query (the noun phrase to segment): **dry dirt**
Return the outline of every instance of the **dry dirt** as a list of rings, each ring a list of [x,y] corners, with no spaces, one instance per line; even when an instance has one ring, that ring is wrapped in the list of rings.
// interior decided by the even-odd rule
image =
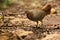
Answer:
[[[35,2],[27,1],[27,0],[23,2],[25,3],[21,2],[19,3],[21,4],[15,4],[11,6],[10,6],[6,9],[2,11],[0,11],[0,15],[4,17],[0,20],[0,40],[60,40],[60,35],[59,37],[60,33],[60,0],[41,0],[35,1],[36,4],[33,3]],[[26,9],[30,10],[30,9],[38,7],[38,8],[43,6],[47,3],[51,3],[52,7],[57,10],[57,14],[52,14],[52,17],[51,15],[47,15],[43,20],[43,24],[45,24],[41,26],[39,23],[39,27],[36,27],[37,23],[36,25],[36,22],[29,20],[26,15],[25,12]]]

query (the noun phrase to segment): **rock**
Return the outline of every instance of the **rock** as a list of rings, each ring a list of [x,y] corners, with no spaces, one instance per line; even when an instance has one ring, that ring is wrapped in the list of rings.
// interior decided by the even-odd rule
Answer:
[[[14,32],[19,36],[27,36],[28,34],[32,34],[34,32],[30,31],[26,31],[22,29],[19,29]]]
[[[41,39],[42,40],[60,40],[60,35],[59,37],[60,33],[55,33],[53,34],[47,35],[46,37]]]
[[[28,35],[34,33],[31,31],[26,31],[22,29],[19,29],[14,32],[20,39],[24,38]]]

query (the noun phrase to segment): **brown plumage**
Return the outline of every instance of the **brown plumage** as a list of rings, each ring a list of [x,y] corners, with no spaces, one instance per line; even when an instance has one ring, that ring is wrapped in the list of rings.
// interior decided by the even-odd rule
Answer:
[[[28,10],[25,11],[26,15],[27,13],[27,18],[33,21],[37,22],[37,26],[38,25],[38,21],[41,21],[42,24],[43,22],[42,21],[44,17],[49,14],[50,14],[51,8],[51,4],[46,4],[45,6],[40,9],[34,9],[30,11]]]

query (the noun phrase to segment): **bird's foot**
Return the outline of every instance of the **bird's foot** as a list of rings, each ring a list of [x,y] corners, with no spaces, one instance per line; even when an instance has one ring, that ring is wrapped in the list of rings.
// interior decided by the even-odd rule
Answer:
[[[42,28],[46,27],[42,24],[43,25],[39,25],[36,27],[40,28]]]

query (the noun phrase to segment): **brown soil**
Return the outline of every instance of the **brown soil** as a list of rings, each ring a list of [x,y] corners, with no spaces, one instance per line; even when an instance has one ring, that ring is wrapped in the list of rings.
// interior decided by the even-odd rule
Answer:
[[[60,0],[40,0],[38,1],[37,5],[34,5],[33,2],[31,3],[31,1],[30,2],[28,1],[28,5],[26,1],[24,3],[21,3],[21,4],[16,4],[16,5],[13,5],[4,10],[4,11],[0,11],[1,16],[3,16],[3,19],[0,20],[0,40],[60,40],[60,36],[59,35],[60,35]],[[48,15],[43,19],[43,23],[44,25],[41,26],[39,23],[39,27],[36,27],[37,24],[36,24],[36,22],[32,21],[27,18],[26,14],[24,13],[27,8],[29,11],[30,9],[38,7],[38,8],[45,5],[46,3],[51,3],[52,7],[55,8],[57,10],[57,15],[54,14],[52,14],[52,16],[51,15]],[[2,14],[2,12],[4,13]],[[33,5],[32,5],[33,4]]]

